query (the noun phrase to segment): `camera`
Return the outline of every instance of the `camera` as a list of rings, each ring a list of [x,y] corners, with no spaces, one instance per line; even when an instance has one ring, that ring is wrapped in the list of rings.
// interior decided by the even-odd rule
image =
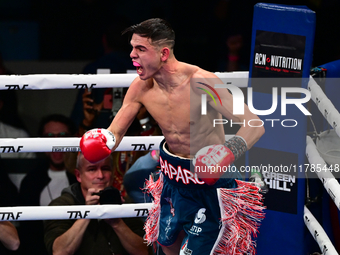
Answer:
[[[112,186],[110,186],[96,193],[93,193],[93,195],[97,195],[100,196],[99,202],[101,205],[108,204],[122,204],[120,191],[114,187]]]

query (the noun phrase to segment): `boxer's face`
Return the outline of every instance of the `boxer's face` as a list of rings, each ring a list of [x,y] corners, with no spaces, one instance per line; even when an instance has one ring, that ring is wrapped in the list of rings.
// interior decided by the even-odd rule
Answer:
[[[133,62],[137,69],[138,74],[143,81],[153,76],[161,67],[162,62],[161,59],[162,54],[161,53],[161,49],[150,44],[151,40],[145,37],[142,37],[134,33],[130,42],[132,46],[132,50],[130,56]]]

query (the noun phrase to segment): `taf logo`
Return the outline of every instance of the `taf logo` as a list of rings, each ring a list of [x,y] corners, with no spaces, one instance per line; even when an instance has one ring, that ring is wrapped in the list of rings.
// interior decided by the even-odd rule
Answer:
[[[201,101],[202,108],[201,110],[201,114],[206,116],[207,104],[206,94],[202,94]],[[211,86],[201,82],[196,82],[198,83],[205,86],[215,93],[215,94],[219,100],[219,101],[222,107],[222,102],[220,97],[216,90]],[[207,90],[203,88],[199,87],[197,87],[197,88],[202,90],[208,94],[213,100],[215,104],[216,105],[217,105],[216,101],[213,95]]]

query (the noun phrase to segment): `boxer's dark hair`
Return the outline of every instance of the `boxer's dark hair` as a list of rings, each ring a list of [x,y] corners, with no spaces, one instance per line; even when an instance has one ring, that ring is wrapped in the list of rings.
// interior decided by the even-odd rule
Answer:
[[[138,24],[130,26],[122,32],[122,34],[129,33],[136,34],[142,37],[150,38],[153,44],[164,44],[168,45],[172,49],[174,48],[175,40],[175,33],[170,24],[166,21],[162,19],[158,18],[152,18],[154,19],[149,19]]]

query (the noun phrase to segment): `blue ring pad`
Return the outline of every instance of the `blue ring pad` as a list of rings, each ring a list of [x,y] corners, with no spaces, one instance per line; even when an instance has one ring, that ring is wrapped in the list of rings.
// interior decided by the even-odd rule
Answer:
[[[259,3],[254,6],[249,78],[261,77],[277,78],[281,77],[302,78],[309,78],[312,63],[316,18],[315,12],[304,6],[293,6],[264,3]],[[257,240],[257,254],[274,254],[278,255],[291,254],[308,254],[307,250],[312,246],[307,240],[310,233],[306,234],[306,228],[303,221],[303,212],[305,196],[305,179],[291,173],[296,182],[283,182],[275,177],[264,179],[268,182],[274,183],[265,197],[264,201],[267,208],[266,217],[262,222]],[[246,163],[250,166],[263,164],[280,165],[294,164],[303,165],[305,161],[305,154],[307,127],[307,118],[297,109],[290,109],[286,116],[281,116],[280,106],[273,114],[266,116],[258,116],[262,119],[295,119],[299,123],[296,127],[288,129],[278,126],[272,128],[265,125],[266,132],[263,136],[246,155]],[[256,79],[250,79],[249,86],[253,86],[253,104],[256,109],[268,109],[268,103],[272,102],[271,84],[256,84]],[[302,81],[290,86],[297,87],[307,88],[307,83]],[[290,85],[284,83],[284,88]],[[279,105],[281,99],[279,94]],[[275,83],[274,87],[279,85]]]

